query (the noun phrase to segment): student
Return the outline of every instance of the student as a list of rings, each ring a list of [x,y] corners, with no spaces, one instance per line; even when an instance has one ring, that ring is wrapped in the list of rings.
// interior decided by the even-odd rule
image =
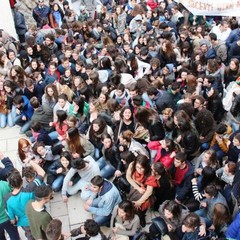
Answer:
[[[30,129],[30,121],[33,114],[34,110],[30,104],[30,101],[24,96],[22,96],[18,95],[14,97],[13,102],[17,110],[16,109],[17,116],[15,119],[15,124],[19,125],[21,126],[20,133],[21,134],[23,134]]]
[[[47,240],[64,240],[64,236],[62,234],[62,222],[58,219],[53,219],[48,225],[46,229],[46,234]]]
[[[46,229],[49,223],[51,222],[52,218],[45,208],[45,204],[47,204],[50,200],[52,196],[52,190],[50,186],[48,185],[44,185],[46,186],[38,186],[34,191],[35,199],[34,201],[32,200],[28,202],[26,208],[26,212],[28,219],[30,227],[31,232],[34,239],[46,239]]]
[[[177,152],[174,161],[174,165],[171,167],[170,172],[171,174],[176,187],[176,196],[175,201],[178,203],[183,203],[187,204],[187,202],[190,202],[193,198],[191,184],[191,179],[193,178],[194,170],[192,165],[187,161],[186,154],[182,152]]]
[[[9,185],[6,181],[0,181],[0,217],[1,215],[0,222],[0,239],[5,240],[6,240],[5,235],[5,231],[7,232],[11,240],[20,240],[20,238],[17,227],[10,222],[9,217],[7,214],[5,207],[4,200],[4,196],[11,193],[11,189]]]
[[[121,202],[113,209],[110,226],[111,230],[111,236],[118,239],[122,236],[127,237],[132,237],[137,232],[140,227],[140,221],[139,217],[135,212],[134,206],[132,202],[127,200],[125,200]]]
[[[9,157],[4,156],[3,152],[0,151],[0,164],[4,166],[1,166],[0,169],[0,180],[5,181],[6,181],[9,174],[12,169],[14,168],[13,165],[12,161],[9,158]]]
[[[34,195],[33,192],[25,191],[27,190],[23,188],[23,181],[21,176],[18,170],[14,169],[11,173],[8,178],[9,185],[13,188],[11,194],[6,197],[6,208],[11,224],[19,226],[21,226],[25,233],[26,238],[29,240],[34,240],[33,236],[29,227],[29,221],[26,214],[26,206],[29,200],[30,200],[34,199]]]
[[[84,208],[87,211],[93,214],[94,214],[94,220],[101,226],[105,226],[103,225],[109,224],[111,217],[113,209],[122,200],[120,194],[115,186],[110,182],[102,178],[101,176],[97,175],[91,179],[91,195],[85,203]]]
[[[84,158],[85,159],[79,158],[73,159],[71,163],[71,168],[68,172],[64,179],[62,189],[62,193],[61,191],[63,202],[67,203],[68,199],[68,195],[69,196],[76,194],[79,190],[83,191],[81,193],[81,197],[84,201],[88,199],[89,197],[89,189],[88,185],[90,185],[90,182],[93,177],[100,174],[100,171],[99,167],[97,163],[91,156],[88,156]],[[75,183],[77,184],[71,185],[73,184],[69,184],[72,178],[77,172],[80,177],[80,180]]]
[[[197,215],[193,213],[189,213],[183,221],[182,230],[182,231],[184,234],[182,240],[195,240],[199,239],[199,235],[200,219]]]
[[[84,240],[106,240],[107,238],[102,232],[99,225],[92,219],[87,219],[84,224],[79,227],[75,229],[71,230],[70,236],[75,237],[81,234],[83,234],[86,236],[80,239]]]

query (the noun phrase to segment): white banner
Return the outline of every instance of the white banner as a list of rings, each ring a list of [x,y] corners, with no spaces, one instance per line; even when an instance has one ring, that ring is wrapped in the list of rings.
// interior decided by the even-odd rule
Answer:
[[[217,16],[240,16],[240,0],[179,0],[178,2],[183,4],[189,11],[195,15]]]

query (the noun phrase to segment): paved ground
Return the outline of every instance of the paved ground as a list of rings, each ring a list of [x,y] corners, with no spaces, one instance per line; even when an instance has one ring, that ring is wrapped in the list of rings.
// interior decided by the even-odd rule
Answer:
[[[83,209],[83,202],[80,198],[78,194],[70,197],[67,204],[63,203],[61,197],[60,193],[55,193],[53,198],[50,203],[47,207],[49,211],[53,218],[57,218],[61,220],[63,224],[63,232],[68,232],[72,229],[77,227],[88,218],[91,218],[91,215]],[[19,138],[24,136],[19,134],[19,127],[15,126],[16,127],[10,128],[0,129],[0,151],[4,152],[12,161],[15,167],[21,169],[17,154],[17,143]],[[147,216],[147,223],[153,217],[154,217],[156,213],[149,213]],[[102,228],[103,232],[107,235],[109,234],[109,228]],[[24,240],[26,239],[21,229],[20,228],[21,239]]]

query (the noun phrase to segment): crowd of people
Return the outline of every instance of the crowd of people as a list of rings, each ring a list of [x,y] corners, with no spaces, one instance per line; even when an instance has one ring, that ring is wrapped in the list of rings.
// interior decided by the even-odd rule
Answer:
[[[19,125],[22,136],[18,141],[18,156],[23,168],[21,173],[15,169],[10,159],[0,151],[0,239],[4,240],[6,231],[11,240],[20,239],[17,227],[22,227],[28,240],[46,239],[56,240],[85,233],[85,239],[100,240],[108,239],[101,231],[100,226],[110,226],[110,236],[111,240],[152,239],[194,240],[199,239],[240,239],[240,154],[240,22],[234,17],[195,16],[180,4],[173,0],[145,1],[82,0],[79,11],[72,9],[68,1],[38,0],[32,14],[35,24],[26,25],[20,2],[11,1],[13,9],[13,16],[19,43],[4,30],[0,30],[0,127]],[[45,209],[45,204],[51,201],[54,192],[61,192],[63,204],[68,202],[68,198],[80,192],[79,198],[84,202],[84,211],[90,212],[94,216],[79,227],[64,235],[61,231],[62,222],[53,218]],[[146,211],[154,211],[157,217],[146,223]],[[147,223],[149,230],[144,229]]]

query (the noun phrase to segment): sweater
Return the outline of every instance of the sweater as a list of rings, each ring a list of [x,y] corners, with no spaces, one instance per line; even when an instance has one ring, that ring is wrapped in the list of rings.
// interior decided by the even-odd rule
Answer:
[[[32,205],[33,201],[31,201],[33,200],[29,201],[26,207],[26,213],[29,220],[30,225],[30,229],[33,237],[36,239],[47,239],[46,236],[45,232],[48,224],[49,224],[52,219],[52,218],[50,215],[44,208],[40,211],[36,211],[33,207]]]
[[[88,162],[88,166],[83,169],[78,170],[78,169],[71,168],[65,177],[64,180],[62,188],[62,195],[66,196],[67,192],[67,189],[69,181],[71,181],[71,180],[75,173],[78,173],[81,178],[80,180],[90,183],[91,180],[94,176],[99,175],[100,175],[100,171],[99,167],[97,163],[91,156],[88,156],[83,159]]]
[[[114,207],[112,214],[110,225],[110,229],[112,230],[116,223],[120,223],[125,229],[125,230],[118,228],[116,234],[129,236],[133,236],[137,231],[140,227],[140,220],[138,215],[136,214],[135,214],[133,219],[131,220],[127,220],[123,221],[121,217],[118,214],[118,205]],[[113,234],[111,230],[111,235]]]
[[[25,210],[27,204],[29,200],[34,199],[34,193],[32,192],[26,192],[23,190],[22,190],[16,194],[15,195],[11,193],[8,197],[6,201],[6,209],[8,213],[10,220],[18,219],[17,220],[17,226],[29,226],[29,224],[27,216]]]
[[[110,182],[104,179],[104,182],[102,188],[98,194],[97,196],[94,192],[91,197],[93,198],[94,202],[94,208],[92,205],[89,209],[90,212],[98,216],[109,216],[112,212],[114,207],[122,201],[120,194],[118,190],[113,183]]]
[[[4,199],[5,195],[10,193],[11,191],[10,187],[8,183],[9,182],[1,181],[0,182],[0,190],[1,188],[0,195],[0,224],[1,224],[5,222],[9,219],[7,214],[5,210],[5,204]]]

